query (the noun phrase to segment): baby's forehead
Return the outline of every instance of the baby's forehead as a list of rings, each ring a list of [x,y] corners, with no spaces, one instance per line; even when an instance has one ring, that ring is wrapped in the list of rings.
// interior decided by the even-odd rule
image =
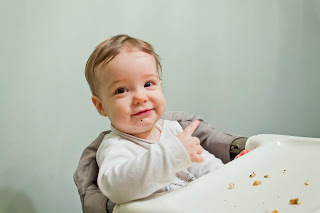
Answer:
[[[119,50],[119,52],[110,59],[103,62],[99,64],[99,70],[109,70],[107,69],[111,67],[113,68],[116,66],[120,66],[124,64],[126,60],[127,61],[135,62],[143,58],[145,63],[147,64],[152,63],[152,67],[154,65],[157,70],[157,66],[156,59],[153,55],[143,51],[137,48],[132,46],[126,45]]]
[[[119,51],[112,56],[107,58],[100,63],[97,67],[99,70],[105,68],[109,63],[113,63],[115,60],[113,59],[121,60],[121,59],[119,56],[126,54],[125,55],[133,56],[131,57],[144,56],[142,55],[146,56],[146,55],[150,56],[154,58],[154,56],[148,53],[141,50],[137,47],[133,46],[129,44],[124,44],[119,50]]]
[[[142,51],[134,47],[123,47],[119,52],[119,53],[106,63],[100,63],[97,67],[97,77],[101,80],[112,80],[114,76],[119,76],[123,72],[127,72],[128,70],[132,70],[139,69],[140,65],[142,73],[146,66],[149,72],[155,72],[152,74],[159,76],[158,69],[154,56],[148,53]]]

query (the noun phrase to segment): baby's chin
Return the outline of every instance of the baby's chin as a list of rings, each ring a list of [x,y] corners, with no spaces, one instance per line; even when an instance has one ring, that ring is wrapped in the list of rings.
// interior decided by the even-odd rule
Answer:
[[[127,126],[122,128],[116,128],[119,130],[128,134],[133,135],[137,135],[145,133],[152,130],[155,126],[155,123],[153,122],[147,122],[143,120],[138,123],[134,125]]]
[[[138,134],[150,131],[151,130],[155,127],[155,123],[147,124],[142,121],[140,125],[136,125],[132,128],[128,129],[128,133],[131,134]]]

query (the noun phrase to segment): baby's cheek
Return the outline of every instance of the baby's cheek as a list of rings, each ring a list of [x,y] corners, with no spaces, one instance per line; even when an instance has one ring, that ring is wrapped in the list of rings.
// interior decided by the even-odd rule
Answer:
[[[166,105],[166,100],[163,94],[161,93],[163,92],[159,92],[159,94],[157,98],[156,99],[158,100],[159,104],[163,106],[165,109]]]

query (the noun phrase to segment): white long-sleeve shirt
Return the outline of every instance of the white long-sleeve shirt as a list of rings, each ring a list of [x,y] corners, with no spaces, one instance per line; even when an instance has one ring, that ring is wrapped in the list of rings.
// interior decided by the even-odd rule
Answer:
[[[187,152],[182,144],[176,136],[183,131],[182,127],[175,121],[160,120],[157,122],[156,126],[161,132],[159,141],[155,142],[142,139],[133,136],[119,131],[112,127],[112,132],[105,136],[97,152],[96,157],[99,168],[98,181],[99,188],[103,194],[115,203],[122,203],[146,197],[154,193],[172,190],[183,186],[199,177],[218,168],[223,165],[222,161],[203,149],[202,155],[205,160],[201,163],[192,163]]]

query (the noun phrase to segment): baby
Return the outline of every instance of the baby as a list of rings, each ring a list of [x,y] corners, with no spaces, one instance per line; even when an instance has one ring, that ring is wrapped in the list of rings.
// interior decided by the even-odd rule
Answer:
[[[202,148],[199,139],[192,136],[200,121],[195,121],[183,130],[177,121],[161,120],[166,108],[166,101],[162,91],[162,83],[159,73],[161,66],[159,57],[154,51],[152,46],[146,42],[126,35],[119,35],[111,38],[98,45],[87,61],[85,74],[93,95],[92,101],[98,112],[103,116],[107,116],[111,123],[111,133],[105,136],[97,152],[96,157],[99,168],[98,185],[102,193],[115,203],[122,203],[146,197],[157,192],[164,192],[178,188],[222,166],[222,161]]]

